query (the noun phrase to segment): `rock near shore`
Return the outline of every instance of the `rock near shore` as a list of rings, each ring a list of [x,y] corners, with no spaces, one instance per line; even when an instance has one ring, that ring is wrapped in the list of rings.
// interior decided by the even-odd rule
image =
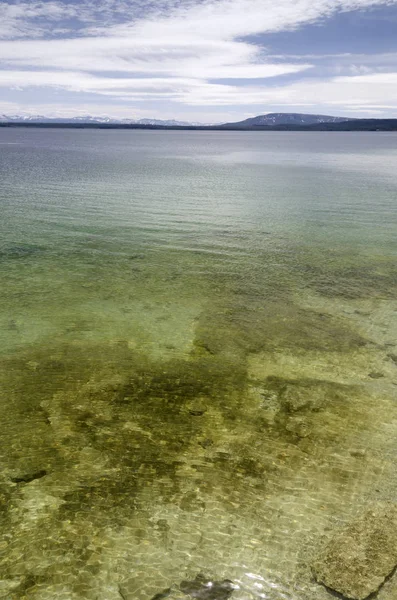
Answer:
[[[378,591],[385,581],[393,572],[397,565],[397,505],[389,504],[377,506],[363,514],[336,534],[326,546],[321,554],[315,561],[312,566],[315,578],[318,582],[350,599],[357,600],[364,600],[374,593]]]

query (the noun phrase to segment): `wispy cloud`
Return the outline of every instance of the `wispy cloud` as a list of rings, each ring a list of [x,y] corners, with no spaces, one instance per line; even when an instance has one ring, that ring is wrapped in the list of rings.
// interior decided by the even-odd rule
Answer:
[[[325,80],[304,80],[297,83],[281,86],[274,86],[270,88],[265,88],[258,86],[251,86],[243,88],[236,86],[202,86],[194,90],[189,90],[187,97],[182,97],[181,101],[197,105],[211,105],[215,104],[232,105],[252,105],[256,106],[267,105],[277,105],[281,108],[303,106],[309,107],[320,106],[331,108],[339,113],[342,109],[348,110],[357,109],[370,111],[371,107],[394,107],[397,113],[397,72],[344,77],[336,77]]]
[[[391,62],[385,66],[382,80],[376,78],[379,66],[365,60],[353,61],[346,52],[340,60],[330,57],[273,55],[263,42],[263,34],[295,30],[305,25],[324,21],[336,13],[396,4],[396,0],[274,0],[153,0],[149,2],[142,0],[87,0],[78,3],[55,1],[3,3],[0,7],[0,67],[0,86],[4,89],[57,89],[69,92],[111,97],[118,102],[132,103],[146,98],[188,106],[262,106],[275,103],[281,106],[320,105],[341,107],[381,105],[381,91],[388,95],[388,102],[394,106],[394,76]],[[312,81],[306,77],[313,65],[320,60],[328,60],[328,78]],[[299,75],[301,80],[297,82],[290,78]]]

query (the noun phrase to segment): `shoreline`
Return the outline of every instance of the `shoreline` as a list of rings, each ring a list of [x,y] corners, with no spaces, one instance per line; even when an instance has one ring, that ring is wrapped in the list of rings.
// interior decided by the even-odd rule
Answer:
[[[154,130],[199,131],[266,131],[270,132],[274,131],[319,132],[357,132],[361,131],[382,132],[388,132],[397,131],[397,119],[358,119],[354,121],[346,121],[339,123],[324,123],[312,125],[288,125],[243,127],[225,124],[225,125],[198,126],[194,125],[189,126],[181,125],[166,126],[160,125],[126,124],[88,123],[61,123],[53,122],[49,123],[31,122],[0,122],[0,128],[14,127],[19,128],[41,128],[45,129],[54,128],[58,129],[62,128],[73,129],[99,129]]]

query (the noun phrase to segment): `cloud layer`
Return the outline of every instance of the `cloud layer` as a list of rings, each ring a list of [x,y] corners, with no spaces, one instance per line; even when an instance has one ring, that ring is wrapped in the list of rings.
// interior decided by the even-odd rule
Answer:
[[[276,54],[266,44],[266,34],[291,32],[318,22],[325,28],[328,19],[341,13],[397,6],[396,0],[281,0],[210,0],[200,2],[177,0],[130,1],[101,0],[97,2],[65,3],[56,1],[4,3],[0,6],[0,86],[4,100],[3,107],[14,104],[16,110],[26,103],[26,112],[42,112],[49,94],[68,114],[85,106],[105,103],[116,117],[128,109],[142,116],[142,103],[152,102],[152,116],[191,114],[196,119],[213,111],[214,120],[221,120],[220,115],[239,114],[265,112],[269,109],[294,110],[300,106],[312,109],[333,109],[339,114],[350,111],[374,113],[397,111],[397,68],[394,53],[384,54],[375,61],[373,54],[353,56],[345,53],[321,56],[315,53],[290,56]],[[219,107],[227,107],[223,113]]]

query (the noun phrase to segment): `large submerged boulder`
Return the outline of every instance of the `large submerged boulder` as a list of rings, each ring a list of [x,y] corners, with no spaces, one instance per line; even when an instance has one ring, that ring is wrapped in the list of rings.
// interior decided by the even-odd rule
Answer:
[[[387,504],[369,510],[349,524],[334,536],[323,550],[312,566],[314,575],[318,582],[350,599],[359,600],[364,600],[379,589],[397,566],[397,505]]]

